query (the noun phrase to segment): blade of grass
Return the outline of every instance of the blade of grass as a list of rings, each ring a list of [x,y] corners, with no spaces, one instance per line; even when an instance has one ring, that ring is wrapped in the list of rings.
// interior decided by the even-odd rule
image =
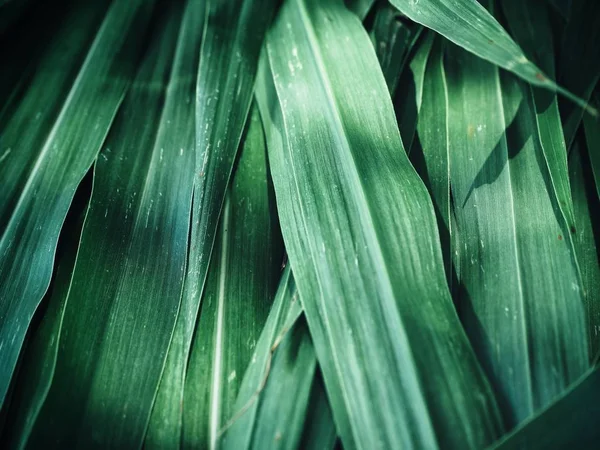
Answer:
[[[577,269],[570,231],[558,207],[540,143],[531,89],[512,76],[449,43],[446,54],[445,69],[449,103],[450,178],[460,244],[460,309],[463,322],[478,355],[495,388],[507,426],[513,426],[550,402],[586,370],[588,362],[581,283]]]
[[[192,346],[185,384],[183,404],[183,448],[216,448],[221,427],[234,412],[233,408],[244,372],[249,362],[275,295],[283,258],[283,247],[276,217],[269,203],[270,198],[264,137],[258,109],[254,107],[239,160],[224,207],[217,240],[203,296],[199,318]]]
[[[66,96],[53,105],[55,111],[46,118],[52,125],[48,128],[41,126],[39,135],[33,130],[23,133],[38,108],[40,99],[32,95],[26,99],[34,103],[24,103],[23,109],[17,111],[3,132],[3,146],[0,178],[4,181],[2,192],[10,195],[0,200],[2,221],[0,243],[0,404],[3,400],[29,323],[50,281],[55,250],[60,230],[76,188],[95,158],[124,94],[141,48],[153,3],[141,1],[116,2],[108,12],[89,49],[73,83],[67,93],[65,81],[59,76],[60,86],[44,84],[45,75],[42,69],[36,85],[40,90],[65,89]],[[48,70],[52,70],[57,61],[48,61]]]
[[[195,27],[194,11],[181,2],[172,2],[157,11],[157,19],[146,55],[117,117],[96,164],[93,190],[65,311],[54,379],[27,446],[139,448],[142,443],[179,307],[186,259],[193,180],[194,134],[192,98],[197,67],[197,51],[202,29]]]
[[[259,51],[275,5],[274,0],[237,0],[230,2],[207,2],[195,7],[205,11],[205,30],[202,44],[196,90],[196,149],[195,182],[192,215],[190,251],[181,307],[158,394],[158,400],[153,414],[158,416],[151,421],[164,429],[160,432],[171,445],[178,447],[181,434],[181,405],[183,401],[185,375],[194,331],[196,326],[200,302],[225,194],[251,102]]]
[[[459,46],[485,60],[514,73],[532,85],[542,87],[560,93],[577,105],[597,115],[597,111],[587,105],[586,101],[574,94],[558,85],[525,56],[519,47],[490,13],[476,0],[390,0],[391,3],[412,20],[434,30]]]
[[[338,2],[292,0],[285,3],[267,37],[267,47],[256,91],[267,134],[267,144],[284,239],[296,280],[339,433],[345,448],[437,448],[441,441],[446,448],[480,447],[493,440],[501,428],[494,399],[455,314],[446,283],[433,210],[426,190],[405,156],[385,83],[370,41],[359,20]],[[440,369],[432,372],[432,363]]]

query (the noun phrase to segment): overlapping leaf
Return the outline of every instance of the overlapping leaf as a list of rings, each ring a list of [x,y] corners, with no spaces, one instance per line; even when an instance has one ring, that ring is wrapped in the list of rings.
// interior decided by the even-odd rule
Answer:
[[[196,89],[196,168],[192,218],[190,250],[181,307],[153,415],[149,438],[157,443],[166,442],[178,447],[181,434],[181,406],[184,387],[184,378],[201,298],[225,193],[252,98],[253,87],[260,48],[275,5],[274,0],[237,0],[229,2],[194,2],[199,15],[204,10],[206,27],[200,54],[200,61]],[[162,435],[152,439],[153,432]]]
[[[255,108],[223,211],[217,240],[203,297],[186,376],[183,404],[183,448],[216,448],[221,428],[234,413],[234,405],[244,372],[247,367],[273,301],[280,273],[283,247],[276,217],[274,213],[267,174],[266,151],[262,126],[257,108]]]
[[[102,14],[103,4],[83,7],[78,11],[81,28],[69,29],[67,25],[39,69],[21,104],[6,121],[2,131],[0,175],[3,185],[0,196],[0,345],[0,402],[3,401],[30,320],[49,284],[57,239],[63,222],[77,186],[95,158],[125,92],[140,52],[153,3],[145,1],[115,2],[105,17],[90,46],[86,47],[98,13]],[[64,71],[53,70],[66,42],[68,46]],[[78,72],[74,80],[68,74],[73,70]],[[79,64],[82,54],[86,58]]]
[[[390,2],[409,18],[414,21],[434,30],[461,47],[478,56],[516,74],[532,85],[538,86],[562,93],[581,108],[586,106],[585,101],[559,86],[526,57],[519,47],[480,2],[472,0],[390,0]]]
[[[141,445],[165,359],[180,302],[186,258],[193,179],[194,148],[193,99],[198,47],[203,29],[197,27],[193,8],[185,8],[184,2],[173,2],[161,9],[148,50],[97,161],[93,190],[65,310],[54,378],[49,392],[32,432],[28,447],[106,447],[135,448]]]
[[[452,45],[448,49],[445,67],[449,104],[449,145],[451,185],[457,225],[454,229],[459,235],[460,295],[460,310],[472,342],[494,385],[508,426],[514,425],[549,403],[584,372],[588,364],[587,340],[585,334],[582,288],[571,240],[571,232],[559,210],[539,138],[533,99],[530,89],[510,75]]]
[[[305,321],[301,316],[302,310],[289,265],[283,274],[275,301],[257,344],[251,363],[246,371],[234,409],[234,414],[224,426],[223,448],[228,449],[272,448],[301,449],[332,449],[336,436],[335,428],[320,376],[315,372],[316,358]]]
[[[371,44],[357,17],[345,10],[343,3],[293,0],[285,2],[267,37],[267,52],[261,69],[258,96],[268,138],[268,148],[283,234],[339,433],[345,448],[393,448],[405,446],[419,448],[476,448],[492,441],[501,428],[494,399],[456,317],[443,273],[443,264],[431,201],[403,151],[390,99]]]

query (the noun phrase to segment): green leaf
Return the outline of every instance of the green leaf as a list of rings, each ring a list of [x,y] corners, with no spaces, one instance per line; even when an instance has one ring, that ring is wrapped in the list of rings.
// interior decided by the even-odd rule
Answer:
[[[396,91],[400,76],[408,59],[410,52],[415,44],[423,29],[420,25],[403,21],[400,19],[401,15],[397,10],[387,3],[381,3],[376,6],[372,28],[369,33],[389,89],[393,96]]]
[[[588,116],[584,116],[583,121],[588,150],[590,166],[592,170],[598,196],[600,199],[600,122]],[[600,104],[600,94],[596,96],[596,104]]]
[[[345,0],[347,7],[352,11],[363,21],[367,15],[375,2],[375,0]]]
[[[431,195],[437,219],[446,276],[449,284],[452,289],[452,258],[451,237],[452,231],[451,212],[450,177],[450,163],[448,133],[449,110],[447,89],[443,64],[443,41],[437,36],[427,63],[422,84],[422,101],[418,117],[417,132],[417,138],[413,144],[413,149],[410,156],[415,168],[423,180]]]
[[[559,79],[564,86],[576,95],[588,102],[593,90],[600,78],[600,46],[592,44],[600,41],[600,26],[598,26],[598,17],[600,17],[600,2],[593,0],[578,0],[572,7],[571,15],[564,32],[559,70]],[[584,111],[579,107],[569,102],[562,102],[560,105],[567,148],[570,148],[579,127]]]
[[[185,374],[204,285],[223,201],[251,102],[258,57],[266,28],[269,24],[275,0],[238,0],[229,2],[192,2],[197,14],[206,16],[204,24],[205,29],[200,55],[200,63],[196,88],[196,147],[195,182],[192,215],[190,251],[182,302],[158,396],[150,430],[161,434],[156,442],[161,446],[166,442],[178,447],[181,434],[181,405],[183,401]]]
[[[305,321],[300,315],[302,311],[299,302],[296,288],[288,266],[283,275],[275,302],[257,344],[251,363],[244,376],[233,414],[223,429],[223,449],[273,448],[332,449],[336,438],[335,428],[321,378],[316,371],[316,356]]]
[[[425,72],[428,60],[435,36],[433,32],[425,29],[416,45],[416,50],[409,63],[407,69],[402,72],[397,91],[393,97],[393,102],[402,140],[407,153],[410,154],[412,147],[417,125],[419,111],[422,103]]]
[[[194,132],[192,100],[197,62],[197,50],[202,30],[195,27],[195,17],[190,17],[190,8],[183,14],[184,4],[175,2],[159,11],[147,53],[117,117],[96,164],[93,190],[65,310],[54,379],[33,431],[28,447],[51,446],[138,448],[142,443],[179,307],[185,267],[193,185]]]
[[[549,3],[566,19],[568,19],[570,14],[570,9],[571,11],[573,1],[571,0],[549,0]]]
[[[217,239],[205,288],[186,375],[183,404],[183,448],[216,448],[220,428],[234,413],[234,405],[243,374],[247,367],[274,298],[283,258],[283,247],[276,217],[270,211],[267,172],[266,151],[262,125],[257,108],[254,108],[241,154],[224,207]]]
[[[24,447],[50,387],[54,373],[62,324],[68,291],[78,248],[83,224],[91,189],[91,177],[89,183],[84,181],[80,186],[74,198],[73,203],[63,226],[57,247],[57,267],[48,292],[39,308],[43,314],[38,326],[31,330],[31,335],[27,342],[19,369],[16,375],[15,386],[7,415],[8,423],[2,436],[3,446],[11,449]]]
[[[490,13],[476,0],[390,0],[390,2],[409,18],[414,21],[434,30],[459,46],[483,59],[514,73],[532,85],[546,88],[560,93],[581,107],[586,108],[586,102],[569,91],[559,86],[526,57],[519,47]],[[597,113],[594,109],[588,108],[592,112]]]
[[[575,231],[575,223],[567,163],[567,150],[563,133],[556,94],[537,88],[532,88],[538,131],[543,152],[559,207],[565,218],[570,229]],[[554,79],[555,67],[553,35],[548,11],[545,6],[521,0],[505,0],[500,3],[507,18],[510,27],[517,40],[525,50],[526,54]]]
[[[87,28],[94,29],[96,6],[87,6],[80,11],[82,29],[74,28],[74,34],[62,34],[37,73],[20,106],[4,123],[0,170],[3,186],[0,202],[0,382],[0,404],[4,398],[29,323],[50,282],[55,249],[61,227],[77,186],[94,160],[126,90],[143,41],[153,4],[145,1],[113,3],[89,48],[69,47],[65,73],[78,67],[77,56],[84,52],[85,57],[74,80],[56,73],[55,66],[61,43],[79,38],[85,44]],[[39,107],[46,98],[49,103],[47,109]]]
[[[266,52],[256,89],[265,129],[282,230],[340,437],[345,448],[437,448],[440,442],[447,448],[478,448],[492,441],[501,429],[494,399],[456,316],[446,284],[433,209],[426,190],[405,155],[383,75],[379,70],[375,52],[359,20],[338,2],[292,0],[285,3],[267,36]]]
[[[471,341],[495,388],[507,426],[513,426],[550,402],[585,371],[588,365],[588,352],[585,331],[582,289],[573,249],[571,233],[558,207],[540,143],[532,93],[529,87],[512,76],[454,46],[447,46],[445,69],[449,103],[449,144],[451,186],[460,244],[460,312]]]
[[[574,445],[577,448],[595,448],[600,438],[600,427],[598,427],[598,417],[600,413],[600,369],[596,368],[576,383],[558,400],[534,418],[524,424],[497,444],[491,447],[495,450],[525,449],[532,450],[561,450]]]
[[[584,141],[580,135],[575,140],[572,146],[569,158],[569,165],[573,200],[577,232],[573,237],[582,275],[582,280],[585,293],[587,320],[587,330],[589,338],[589,353],[591,358],[600,353],[600,271],[598,247],[596,242],[600,226],[600,203],[596,190],[598,185],[594,183],[594,179]]]

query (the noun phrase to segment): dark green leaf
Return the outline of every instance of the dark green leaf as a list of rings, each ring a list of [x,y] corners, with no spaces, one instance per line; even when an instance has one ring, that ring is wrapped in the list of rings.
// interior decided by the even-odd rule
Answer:
[[[213,2],[191,1],[198,15],[206,14],[205,30],[200,55],[200,64],[196,88],[196,168],[192,216],[190,251],[182,302],[159,391],[157,405],[154,409],[151,433],[160,433],[156,441],[161,447],[165,441],[178,448],[181,434],[183,392],[185,375],[203,289],[225,194],[251,102],[258,57],[266,28],[270,21],[275,0],[237,0],[228,2]]]
[[[205,288],[186,375],[183,405],[183,448],[216,448],[220,428],[234,413],[234,405],[242,378],[262,330],[274,297],[280,275],[283,247],[276,217],[270,212],[266,156],[262,124],[256,107],[253,112],[237,168],[232,179],[232,185],[225,203],[217,239]]]
[[[88,26],[93,31],[98,7],[102,12],[102,5],[82,8],[81,27],[60,36],[32,83],[21,105],[7,121],[3,129],[0,171],[3,187],[0,196],[0,311],[0,404],[4,398],[30,320],[49,284],[58,235],[77,186],[94,160],[123,97],[139,54],[154,2],[137,0],[113,4],[89,48],[81,48],[78,41],[67,52],[67,63],[78,67],[77,58],[84,51],[85,57],[74,81],[55,70],[56,60],[61,51],[61,43],[80,38],[85,45]],[[49,101],[48,108],[41,108],[45,98]]]
[[[29,448],[98,447],[137,448],[141,446],[165,359],[180,302],[186,258],[193,179],[193,97],[198,47],[202,29],[195,26],[196,19],[182,2],[174,2],[161,8],[147,53],[117,117],[96,164],[93,190],[65,310],[54,379],[29,441]]]
[[[600,413],[600,369],[596,368],[571,387],[562,397],[541,413],[530,421],[524,424],[492,448],[496,450],[524,449],[531,450],[560,450],[572,447],[582,449],[589,449],[596,448],[600,438],[600,427],[598,427],[598,417]]]

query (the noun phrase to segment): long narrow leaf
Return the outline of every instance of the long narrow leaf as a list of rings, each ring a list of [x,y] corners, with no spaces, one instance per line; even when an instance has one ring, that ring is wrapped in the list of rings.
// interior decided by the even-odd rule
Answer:
[[[567,150],[562,128],[557,97],[554,93],[537,88],[533,88],[533,97],[537,124],[541,145],[560,210],[564,215],[570,230],[576,232],[567,165]],[[528,55],[554,79],[555,76],[554,43],[549,15],[545,5],[535,5],[531,2],[519,0],[508,0],[500,2],[515,37]]]
[[[147,53],[96,164],[93,191],[65,311],[55,374],[50,391],[36,423],[29,446],[137,448],[141,446],[178,311],[185,267],[193,183],[194,135],[192,97],[197,66],[197,50],[202,30],[195,27],[195,18],[182,2],[173,2],[161,9]]]
[[[65,307],[72,274],[80,241],[82,227],[90,195],[91,183],[84,182],[79,188],[63,227],[57,248],[57,269],[46,298],[47,305],[41,305],[43,314],[38,327],[34,329],[25,350],[15,385],[15,389],[7,415],[8,419],[0,445],[5,448],[19,449],[24,447],[50,387],[54,373]]]
[[[300,315],[301,310],[296,289],[288,267],[284,273],[277,296],[257,345],[250,365],[244,377],[233,415],[224,430],[223,445],[225,449],[275,448],[290,449],[332,449],[335,441],[336,434],[331,413],[320,377],[316,373],[316,358],[305,321]]]
[[[512,76],[452,45],[448,47],[445,69],[449,101],[449,130],[451,185],[457,224],[454,229],[460,236],[460,311],[474,347],[495,387],[507,425],[513,426],[550,402],[585,371],[589,362],[585,332],[582,289],[571,239],[571,232],[559,210],[539,139],[531,90]]]
[[[412,20],[434,30],[464,49],[490,62],[514,73],[532,85],[543,87],[562,94],[581,107],[587,107],[586,102],[567,90],[559,86],[526,57],[519,47],[496,20],[478,1],[472,0],[390,0],[391,3]]]
[[[600,350],[600,272],[598,232],[600,231],[600,200],[597,195],[597,186],[594,182],[594,178],[584,141],[580,135],[573,143],[569,158],[569,165],[574,208],[577,232],[574,236],[574,242],[581,270],[583,286],[585,290],[585,297],[587,317],[587,328],[589,339],[589,348],[590,358],[595,357]]]
[[[190,251],[181,306],[159,391],[157,405],[154,409],[152,422],[165,428],[160,432],[172,446],[178,447],[181,434],[182,408],[185,374],[204,285],[223,201],[251,102],[254,82],[260,48],[274,8],[274,0],[238,0],[229,2],[195,2],[194,8],[205,15],[203,26],[205,30],[201,50],[196,89],[196,147],[195,182],[192,215]]]
[[[55,77],[45,70],[54,72],[55,59],[49,54],[48,64],[36,80],[36,88],[27,96],[22,108],[17,111],[4,131],[0,170],[3,187],[0,199],[0,215],[2,221],[0,243],[0,404],[4,398],[29,323],[38,304],[49,284],[58,235],[77,186],[94,160],[130,81],[130,75],[140,52],[153,2],[139,1],[115,2],[108,12],[66,96],[52,101],[52,111],[43,119],[51,121],[52,125],[48,130],[43,125],[23,133],[32,118],[41,120],[43,113],[37,116],[40,98],[34,94],[53,97],[52,89],[67,89],[68,78],[57,76],[55,85],[44,84]],[[89,23],[87,13],[83,15],[83,27],[93,27],[96,8],[85,5],[92,19]],[[75,57],[81,50],[74,46]]]
[[[446,274],[450,286],[452,281],[451,214],[450,181],[450,163],[448,133],[448,95],[443,64],[443,42],[438,36],[429,57],[423,80],[423,93],[422,102],[418,117],[417,134],[411,153],[411,159],[417,170],[431,194],[436,214]]]
[[[281,236],[269,199],[270,195],[267,174],[266,152],[262,124],[257,108],[253,108],[249,127],[224,208],[204,294],[187,370],[183,404],[183,448],[216,448],[220,429],[234,413],[234,405],[244,372],[249,362],[274,298],[283,258]]]
[[[267,37],[267,50],[260,74],[257,94],[268,137],[268,148],[283,234],[339,433],[345,448],[435,448],[442,443],[447,448],[478,448],[494,439],[501,427],[492,394],[459,323],[448,292],[431,201],[403,151],[386,86],[373,49],[359,20],[339,2],[292,0],[285,3]]]

